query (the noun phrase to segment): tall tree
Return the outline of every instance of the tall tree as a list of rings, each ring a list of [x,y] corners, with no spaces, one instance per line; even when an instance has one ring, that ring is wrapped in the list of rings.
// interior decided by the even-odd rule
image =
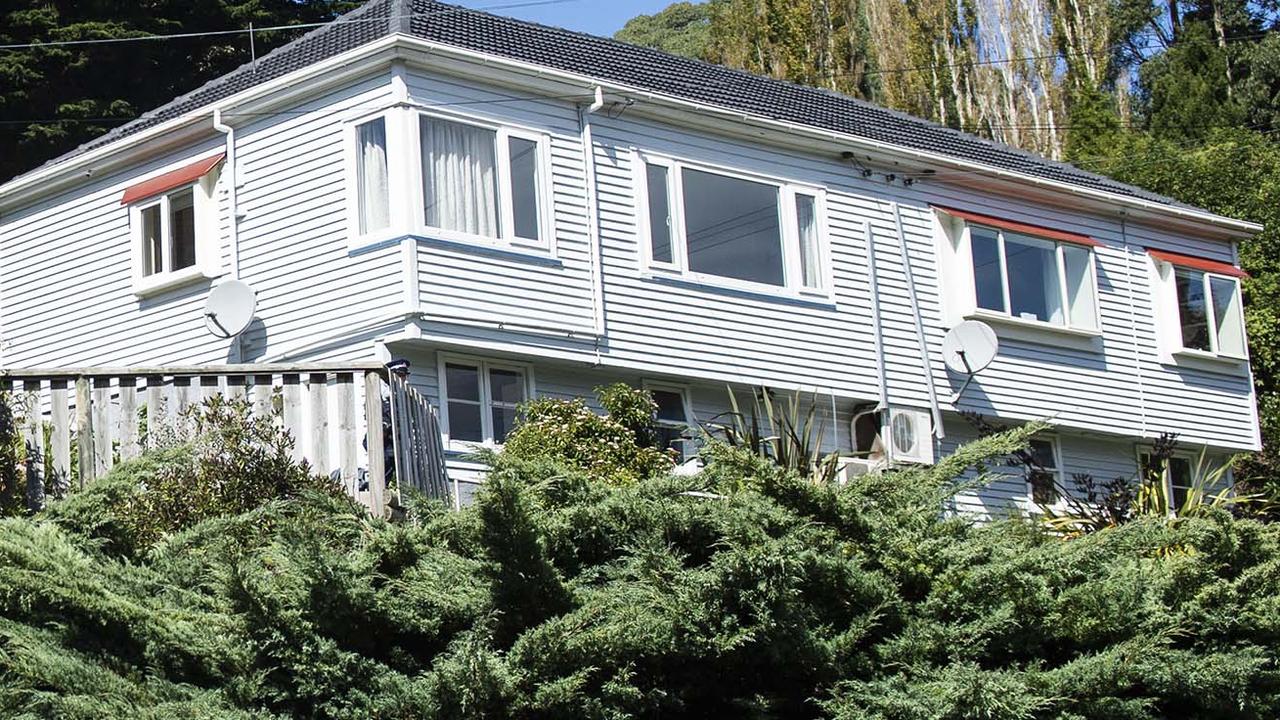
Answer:
[[[630,20],[615,35],[615,39],[625,42],[652,47],[674,54],[700,59],[705,57],[711,41],[711,26],[714,6],[723,0],[713,0],[705,3],[677,2],[655,14],[638,16]]]
[[[250,60],[250,44],[248,35],[213,35],[198,37],[102,44],[62,45],[0,50],[0,163],[0,179],[13,176],[97,136]],[[145,3],[120,0],[9,0],[0,11],[0,46],[64,41],[109,40],[160,35],[234,30],[326,21],[359,3],[342,0],[155,0]],[[298,30],[258,32],[253,40],[259,55],[300,35]]]

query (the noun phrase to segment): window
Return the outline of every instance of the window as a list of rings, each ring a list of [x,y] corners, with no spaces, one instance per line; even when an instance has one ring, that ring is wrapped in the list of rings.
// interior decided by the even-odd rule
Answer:
[[[666,449],[674,449],[683,452],[685,443],[684,432],[691,423],[685,391],[679,388],[654,387],[650,386],[649,391],[657,407],[656,422],[660,445]]]
[[[528,398],[528,372],[524,367],[479,361],[450,359],[442,364],[442,378],[444,418],[450,442],[468,444],[501,444],[514,425],[518,415],[518,406]]]
[[[424,222],[427,227],[461,235],[489,239],[545,244],[549,234],[545,227],[541,139],[504,128],[495,128],[422,115],[419,124]]]
[[[383,117],[356,126],[356,171],[358,230],[362,235],[390,228],[389,172],[387,153],[386,121]]]
[[[1175,267],[1173,271],[1182,348],[1233,357],[1245,357],[1245,346],[1239,284],[1237,279],[1186,268]]]
[[[1097,329],[1095,286],[1092,251],[1088,247],[1031,236],[979,225],[968,227],[975,302],[978,309],[1025,320],[1093,331]]]
[[[705,169],[665,160],[647,159],[643,160],[644,214],[648,226],[647,251],[649,265],[705,278],[719,278],[741,283],[806,290],[822,290],[824,286],[821,252],[822,225],[820,192],[775,182]]]
[[[1027,480],[1029,487],[1032,501],[1039,505],[1051,505],[1057,501],[1060,482],[1060,470],[1058,466],[1056,447],[1054,441],[1047,439],[1032,439],[1030,443],[1028,454]]]
[[[1149,482],[1160,482],[1164,484],[1171,502],[1170,512],[1176,512],[1183,508],[1189,495],[1195,484],[1192,460],[1186,456],[1173,456],[1161,461],[1148,453],[1142,453],[1141,458],[1141,469],[1144,476]]]
[[[126,189],[120,203],[128,207],[133,243],[133,268],[134,292],[141,297],[216,274],[217,252],[217,208],[214,195],[218,175],[215,169],[224,157],[219,154],[167,173],[146,179]]]

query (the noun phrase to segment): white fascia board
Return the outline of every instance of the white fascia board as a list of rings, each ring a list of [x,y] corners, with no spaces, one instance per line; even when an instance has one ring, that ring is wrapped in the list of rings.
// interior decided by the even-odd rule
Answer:
[[[398,36],[388,36],[259,85],[51,166],[33,170],[0,185],[0,212],[10,211],[66,189],[91,177],[97,177],[139,162],[139,155],[125,152],[139,146],[169,149],[199,138],[204,129],[212,132],[212,112],[214,108],[233,115],[233,110],[264,110],[307,96],[315,95],[355,76],[366,73],[379,61],[390,62]],[[321,83],[307,81],[321,79]]]
[[[925,164],[956,169],[1008,180],[1021,185],[1031,184],[1054,192],[1095,200],[1154,217],[1172,217],[1214,227],[1238,237],[1252,236],[1263,229],[1262,225],[1194,209],[1168,205],[1130,196],[1064,183],[932,152],[919,150],[793,122],[776,120],[710,104],[692,101],[642,88],[493,55],[414,37],[398,36],[402,46],[432,55],[461,59],[482,67],[499,68],[545,80],[558,80],[583,89],[584,96],[591,94],[598,85],[608,93],[647,101],[702,116],[709,115],[762,128],[863,149],[868,152],[897,157],[911,157]]]

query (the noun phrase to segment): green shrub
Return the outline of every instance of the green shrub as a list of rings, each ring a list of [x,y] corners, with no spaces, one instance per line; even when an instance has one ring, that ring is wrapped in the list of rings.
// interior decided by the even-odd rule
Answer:
[[[331,480],[313,475],[305,464],[295,463],[291,455],[293,439],[277,427],[274,417],[255,415],[249,402],[215,396],[192,408],[176,427],[154,435],[166,443],[137,461],[122,463],[86,490],[51,508],[49,516],[90,537],[101,539],[109,552],[134,555],[150,547],[167,534],[185,529],[211,518],[244,513],[272,499],[291,497],[309,489],[336,494],[340,491]]]
[[[566,468],[590,473],[594,478],[612,483],[627,483],[669,470],[674,463],[667,453],[655,447],[653,431],[656,406],[648,393],[620,383],[595,389],[606,415],[594,413],[582,400],[538,398],[521,406],[521,423],[506,437],[503,453],[511,457],[529,460],[552,459]]]

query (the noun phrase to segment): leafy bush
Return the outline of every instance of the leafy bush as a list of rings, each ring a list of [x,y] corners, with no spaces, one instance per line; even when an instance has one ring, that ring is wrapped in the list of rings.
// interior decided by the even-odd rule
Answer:
[[[291,456],[292,439],[278,428],[273,417],[255,415],[249,402],[214,396],[191,409],[174,428],[151,428],[159,447],[142,460],[120,464],[98,482],[97,492],[73,494],[69,500],[52,508],[49,515],[86,535],[102,540],[110,552],[133,555],[153,545],[166,534],[188,528],[210,518],[243,513],[270,499],[292,497],[306,490],[338,493],[335,483],[314,475],[306,466],[295,463]]]
[[[669,470],[673,466],[670,456],[654,446],[654,423],[656,405],[648,393],[620,383],[595,389],[606,416],[595,413],[581,399],[538,398],[521,406],[521,422],[507,437],[504,443],[504,453],[513,458],[530,459],[551,459],[567,468],[589,472],[598,478],[614,483],[629,482]]]
[[[843,487],[811,480],[748,451],[712,441],[700,476],[632,475],[625,457],[619,463],[625,482],[570,467],[577,456],[499,454],[476,506],[450,513],[431,503],[412,503],[402,522],[375,520],[333,495],[306,491],[170,533],[135,558],[116,558],[101,543],[117,500],[82,501],[76,522],[42,516],[0,521],[0,716],[82,718],[595,718],[662,717],[1018,719],[1274,718],[1280,708],[1280,528],[1213,511],[1191,519],[1145,518],[1068,541],[1023,521],[977,526],[938,511],[964,471],[1014,454],[1039,426],[983,437],[933,466],[859,476]],[[191,465],[177,450],[144,458],[152,475]],[[100,482],[84,494],[108,496],[119,488]]]

